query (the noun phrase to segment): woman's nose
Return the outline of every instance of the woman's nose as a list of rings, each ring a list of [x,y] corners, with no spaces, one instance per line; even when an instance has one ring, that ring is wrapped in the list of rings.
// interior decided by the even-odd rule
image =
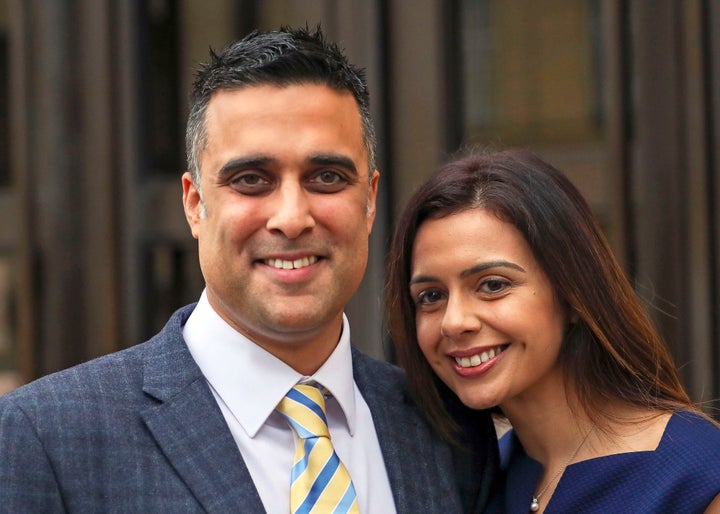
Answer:
[[[462,295],[451,295],[448,299],[447,306],[442,320],[440,330],[443,337],[453,339],[469,333],[473,333],[479,331],[482,326],[477,310],[477,302]]]

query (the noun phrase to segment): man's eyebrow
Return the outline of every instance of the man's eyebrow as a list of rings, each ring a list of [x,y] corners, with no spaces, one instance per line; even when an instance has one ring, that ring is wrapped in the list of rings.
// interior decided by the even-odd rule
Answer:
[[[238,171],[245,169],[252,169],[262,167],[266,167],[277,161],[271,157],[262,155],[258,155],[256,156],[251,156],[233,159],[224,164],[219,170],[217,176],[221,179]]]
[[[316,154],[307,159],[308,162],[315,165],[328,166],[339,166],[357,175],[358,173],[355,163],[351,158],[342,155],[334,154]]]
[[[508,261],[501,260],[497,261],[492,261],[479,264],[461,272],[460,277],[464,278],[483,271],[494,268],[503,267],[513,269],[524,273],[527,270],[516,264]],[[440,280],[436,277],[425,275],[421,275],[412,278],[409,283],[410,286],[418,283],[435,282]]]
[[[277,165],[277,159],[264,155],[255,155],[253,156],[243,157],[230,160],[220,168],[217,175],[221,179],[241,170],[248,169],[262,168]],[[333,154],[316,154],[306,159],[306,163],[318,166],[337,166],[343,168],[355,175],[358,175],[357,167],[352,159],[343,155]]]

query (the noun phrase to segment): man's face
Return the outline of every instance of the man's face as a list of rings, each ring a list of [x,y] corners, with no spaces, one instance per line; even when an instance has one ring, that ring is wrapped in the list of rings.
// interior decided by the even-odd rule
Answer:
[[[188,173],[183,176],[183,203],[193,236],[198,239],[200,263],[210,304],[228,323],[262,347],[302,373],[313,373],[334,349],[342,328],[342,311],[360,283],[367,262],[368,240],[374,218],[378,172],[369,181],[367,155],[363,140],[359,110],[352,95],[313,83],[283,87],[265,85],[216,92],[206,110],[207,145],[201,155],[201,194]]]

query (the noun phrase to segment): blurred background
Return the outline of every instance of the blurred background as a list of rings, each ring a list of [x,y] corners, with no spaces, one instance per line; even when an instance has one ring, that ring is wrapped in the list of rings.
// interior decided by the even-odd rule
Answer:
[[[719,0],[692,0],[337,0],[0,0],[0,391],[6,391],[42,375],[141,342],[156,332],[175,308],[195,300],[203,288],[195,247],[182,213],[180,176],[184,168],[183,136],[187,94],[197,62],[253,29],[321,23],[328,36],[345,48],[351,60],[367,69],[380,145],[381,190],[367,276],[348,310],[355,343],[371,354],[392,360],[382,323],[384,258],[395,215],[416,186],[460,146],[529,146],[570,175],[589,200],[625,268],[671,346],[693,398],[707,403],[720,396],[720,4]]]

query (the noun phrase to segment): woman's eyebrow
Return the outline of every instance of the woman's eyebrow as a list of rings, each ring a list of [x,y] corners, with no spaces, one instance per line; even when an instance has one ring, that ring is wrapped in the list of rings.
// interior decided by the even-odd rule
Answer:
[[[514,263],[507,261],[501,260],[496,261],[491,261],[486,263],[482,263],[463,271],[460,276],[465,277],[493,268],[508,268],[519,271],[524,273],[527,271],[520,266]]]
[[[463,278],[479,273],[488,269],[499,268],[508,268],[525,273],[527,270],[516,264],[508,261],[500,260],[485,263],[481,263],[461,272],[460,276]],[[409,286],[420,283],[433,282],[440,281],[437,277],[426,275],[420,275],[412,278],[409,282]]]

